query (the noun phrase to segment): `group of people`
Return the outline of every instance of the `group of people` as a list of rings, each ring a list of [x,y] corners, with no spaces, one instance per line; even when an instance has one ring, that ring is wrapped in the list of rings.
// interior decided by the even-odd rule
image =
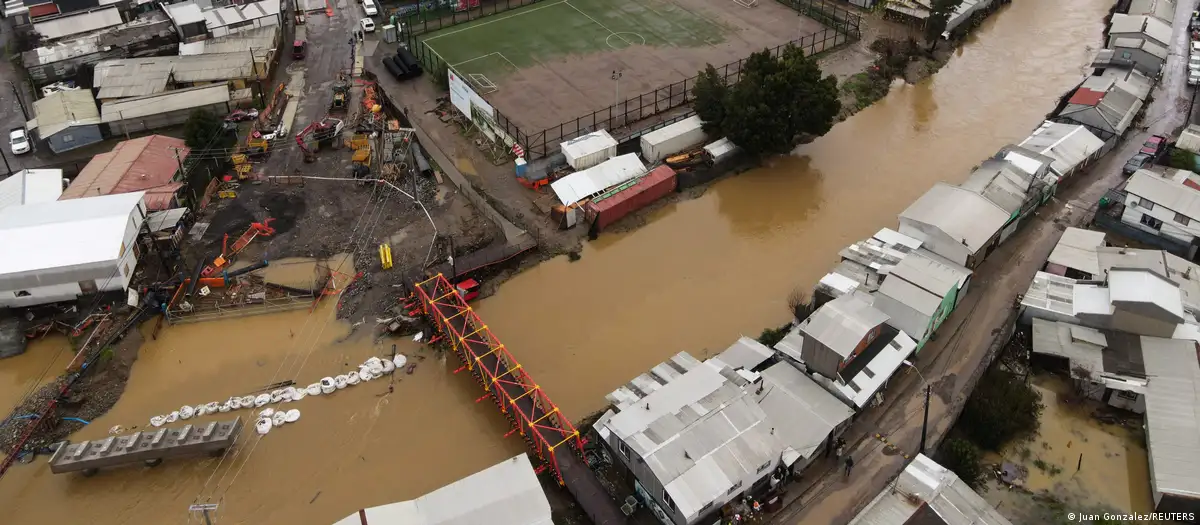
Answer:
[[[830,443],[831,447],[827,447],[826,454],[827,457],[832,447],[832,449],[836,460],[840,462],[844,465],[844,476],[848,478],[854,465],[854,461],[851,455],[846,454],[846,442],[844,438],[838,437],[835,441]]]

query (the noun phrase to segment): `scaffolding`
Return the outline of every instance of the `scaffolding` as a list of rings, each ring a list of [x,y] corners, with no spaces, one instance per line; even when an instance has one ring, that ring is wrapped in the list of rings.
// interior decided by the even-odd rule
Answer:
[[[440,273],[414,287],[421,312],[430,318],[439,332],[438,337],[448,340],[452,349],[487,392],[483,398],[490,397],[539,459],[551,469],[560,485],[564,484],[563,469],[571,466],[560,463],[559,451],[568,456],[581,454],[584,442],[578,431],[494,335],[444,276]]]

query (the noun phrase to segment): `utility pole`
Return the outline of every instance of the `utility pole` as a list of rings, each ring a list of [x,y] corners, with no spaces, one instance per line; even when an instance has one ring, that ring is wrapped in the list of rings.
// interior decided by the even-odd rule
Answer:
[[[927,436],[927,429],[929,413],[931,390],[931,386],[927,382],[926,387],[924,406],[924,412],[920,443],[918,453],[922,454],[925,452]]]
[[[615,106],[620,113],[619,81],[623,74],[623,70],[613,70],[611,77],[614,82],[615,91],[614,92],[614,108]]]
[[[179,148],[172,147],[174,157],[177,161],[178,169],[178,177],[180,178],[184,177],[184,168],[182,164],[182,159],[179,153]]]
[[[218,509],[218,504],[194,504],[189,506],[189,512],[201,512],[203,516],[206,525],[212,525],[210,514],[210,511],[214,511]]]
[[[24,117],[26,121],[30,120],[28,112],[23,102],[19,92],[14,83],[10,81],[6,81],[11,88]]]

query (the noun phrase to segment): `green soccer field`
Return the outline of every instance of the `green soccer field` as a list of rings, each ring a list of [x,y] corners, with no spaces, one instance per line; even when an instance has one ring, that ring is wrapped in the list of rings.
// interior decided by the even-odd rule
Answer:
[[[497,82],[510,73],[566,56],[616,50],[632,46],[650,46],[701,47],[721,44],[732,29],[719,22],[683,9],[670,1],[642,0],[635,2],[612,0],[550,0],[442,30],[419,38],[431,49],[461,74],[481,86]]]

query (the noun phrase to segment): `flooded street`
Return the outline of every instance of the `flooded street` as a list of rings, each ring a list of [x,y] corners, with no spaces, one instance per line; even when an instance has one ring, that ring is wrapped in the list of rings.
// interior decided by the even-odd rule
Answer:
[[[895,222],[896,215],[937,180],[961,181],[973,166],[1005,144],[1026,137],[1065,89],[1077,84],[1098,43],[1109,0],[1066,0],[1059,2],[1017,2],[992,16],[941,73],[921,85],[901,87],[787,159],[714,185],[703,197],[663,208],[633,233],[606,235],[585,246],[580,262],[554,259],[516,277],[477,307],[482,318],[569,417],[576,419],[602,407],[604,394],[680,350],[698,355],[720,351],[742,334],[751,335],[787,319],[786,297],[793,288],[807,289],[836,262],[838,249]],[[103,471],[94,478],[51,475],[45,467],[14,467],[0,484],[0,506],[11,523],[127,524],[188,522],[187,506],[195,500],[221,502],[216,523],[331,523],[365,506],[411,498],[493,464],[524,449],[517,435],[502,439],[507,425],[490,402],[475,403],[482,391],[467,374],[451,374],[460,364],[442,360],[410,343],[400,343],[399,352],[428,356],[412,375],[400,375],[390,396],[386,378],[297,404],[303,418],[260,439],[251,432],[227,459],[171,460],[156,468]],[[354,368],[369,356],[391,354],[391,344],[371,341],[372,318],[353,336],[348,325],[332,320],[332,299],[311,315],[306,311],[169,327],[143,347],[124,396],[113,410],[81,431],[75,439],[99,439],[114,425],[145,425],[149,418],[188,404],[223,400],[287,378],[304,385]],[[0,368],[0,402],[12,404],[28,386],[6,384],[8,373],[27,384],[52,359],[56,349],[38,346]],[[312,268],[280,264],[277,279],[305,283]]]

